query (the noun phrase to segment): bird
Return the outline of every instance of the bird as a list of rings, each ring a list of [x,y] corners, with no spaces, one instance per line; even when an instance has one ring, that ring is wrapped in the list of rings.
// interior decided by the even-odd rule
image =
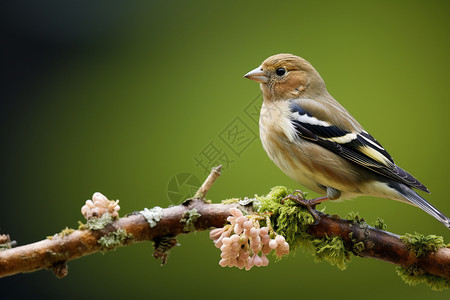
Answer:
[[[318,72],[307,60],[295,55],[282,53],[268,57],[261,65],[247,73],[244,77],[260,83],[263,99],[259,122],[260,139],[263,147],[269,157],[286,175],[303,186],[323,196],[305,201],[303,197],[291,195],[288,197],[306,206],[312,213],[315,206],[324,201],[349,199],[364,195],[401,201],[420,208],[450,229],[450,219],[432,205],[415,191],[415,189],[430,193],[426,186],[409,173],[395,164],[393,158],[377,140],[369,134],[347,110],[329,94],[324,81]],[[312,214],[317,218],[317,214]]]

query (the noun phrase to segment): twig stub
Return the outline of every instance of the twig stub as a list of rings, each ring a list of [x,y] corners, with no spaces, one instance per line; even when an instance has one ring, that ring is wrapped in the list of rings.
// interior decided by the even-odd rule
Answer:
[[[222,165],[220,165],[216,167],[213,167],[209,175],[206,179],[202,185],[197,191],[194,197],[195,198],[201,199],[205,199],[206,195],[216,180],[221,174],[220,170],[221,172]]]

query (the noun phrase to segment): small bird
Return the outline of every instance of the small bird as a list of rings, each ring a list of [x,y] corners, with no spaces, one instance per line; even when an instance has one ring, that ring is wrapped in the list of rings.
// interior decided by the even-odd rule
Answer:
[[[313,191],[325,196],[310,200],[305,200],[299,196],[290,196],[300,203],[307,206],[309,210],[317,204],[326,200],[349,199],[357,196],[366,195],[402,201],[420,208],[450,228],[450,219],[434,207],[417,193],[413,188],[429,193],[428,189],[413,176],[396,165],[393,159],[380,143],[367,132],[363,128],[350,113],[329,94],[322,78],[312,65],[303,58],[290,54],[278,54],[268,58],[257,68],[247,73],[244,77],[259,82],[263,93],[263,104],[261,110],[259,125],[261,142],[270,159],[289,177]]]

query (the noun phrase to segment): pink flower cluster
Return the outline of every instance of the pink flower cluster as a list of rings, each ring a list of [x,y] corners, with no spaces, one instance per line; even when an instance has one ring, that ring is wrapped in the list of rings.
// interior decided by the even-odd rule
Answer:
[[[211,230],[210,234],[210,238],[214,240],[215,246],[221,250],[221,259],[219,263],[222,267],[228,266],[230,267],[235,266],[240,269],[244,268],[249,271],[253,266],[267,266],[269,263],[267,256],[273,249],[278,257],[289,254],[289,245],[283,236],[277,234],[268,227],[260,227],[259,221],[260,217],[256,215],[250,215],[244,216],[242,212],[236,208],[231,208],[229,211],[231,215],[227,219],[231,225],[227,225],[222,228]],[[276,238],[270,239],[271,234]]]
[[[119,215],[118,212],[120,210],[120,206],[118,204],[119,200],[115,201],[108,200],[106,196],[98,192],[97,192],[92,195],[92,200],[87,200],[81,210],[82,214],[84,215],[86,219],[99,218],[106,213],[110,214],[112,218],[118,218]]]

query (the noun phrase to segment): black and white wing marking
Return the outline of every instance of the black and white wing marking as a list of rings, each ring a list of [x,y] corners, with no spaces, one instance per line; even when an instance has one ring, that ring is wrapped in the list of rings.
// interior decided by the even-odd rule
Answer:
[[[297,132],[298,136],[317,143],[335,153],[360,165],[394,180],[401,182],[407,185],[429,193],[428,189],[413,176],[396,165],[389,154],[371,135],[364,131],[360,132],[350,132],[324,121],[318,119],[295,102],[291,102],[290,106],[291,112],[291,121]]]

